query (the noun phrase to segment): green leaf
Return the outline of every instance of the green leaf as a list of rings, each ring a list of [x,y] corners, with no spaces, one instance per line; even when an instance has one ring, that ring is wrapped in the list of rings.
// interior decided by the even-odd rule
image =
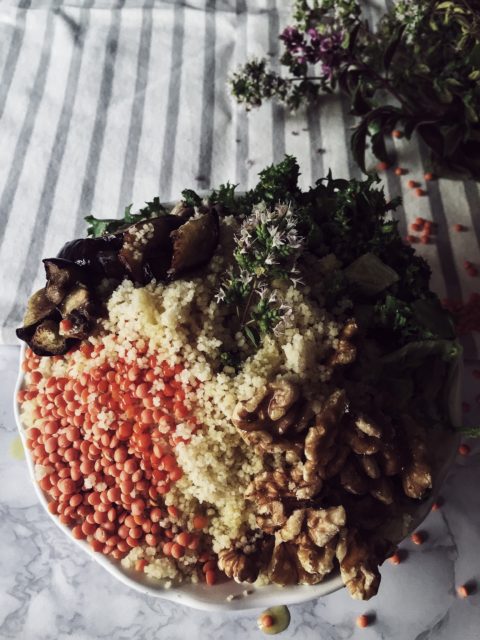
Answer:
[[[441,340],[428,340],[411,342],[398,350],[382,357],[381,362],[385,365],[394,365],[397,370],[402,370],[412,368],[416,368],[428,357],[434,355],[441,357],[446,362],[452,363],[458,360],[462,352],[460,345],[455,341],[439,339]]]
[[[246,336],[250,341],[255,348],[258,348],[259,344],[259,340],[251,329],[251,328],[246,325],[242,328]]]
[[[154,214],[163,215],[167,213],[166,209],[161,203],[158,196],[153,198],[153,200],[145,203],[146,206],[139,210],[139,214],[144,217],[154,217],[153,213]],[[132,220],[135,221],[135,216],[132,214]],[[130,215],[131,205],[129,209],[129,213]]]
[[[386,48],[383,61],[384,65],[384,68],[387,72],[390,67],[391,63],[399,45],[403,36],[404,30],[405,32],[406,25],[402,25],[398,30],[396,34],[390,42]]]
[[[300,174],[298,162],[293,156],[286,155],[284,160],[276,165],[274,164],[261,171],[259,175],[260,179],[256,187],[252,190],[248,192],[242,200],[246,205],[250,207],[254,204],[263,201],[269,204],[275,204],[280,201],[285,201],[289,199],[295,199],[300,193],[298,186],[298,179]]]
[[[385,142],[383,131],[380,131],[371,136],[371,145],[373,154],[381,161],[388,162],[388,153]]]
[[[443,156],[444,150],[444,144],[443,137],[438,127],[432,124],[418,124],[417,130],[420,135],[435,154],[439,156]]]
[[[461,433],[466,437],[471,438],[479,438],[480,436],[480,426],[476,426],[478,427],[463,427],[456,429]]]
[[[359,83],[356,88],[352,100],[352,108],[351,113],[354,115],[363,116],[371,110],[371,105],[368,101],[363,94],[361,84]]]
[[[374,296],[387,288],[399,280],[399,275],[372,253],[366,253],[358,258],[347,267],[344,271],[347,278],[351,283],[355,284],[360,292],[368,296]]]
[[[124,211],[124,216],[120,219],[101,219],[91,215],[84,218],[88,225],[87,232],[87,236],[94,237],[99,237],[103,235],[115,233],[139,221],[158,217],[166,213],[166,209],[162,206],[157,196],[136,214],[131,214],[132,205],[127,206]]]
[[[417,126],[418,122],[417,118],[409,117],[404,119],[404,127],[403,125],[404,136],[408,139],[410,139]]]
[[[443,137],[443,156],[449,156],[453,155],[458,148],[462,142],[464,137],[465,131],[465,127],[462,123],[458,123],[450,126],[442,127],[441,129],[441,133]]]
[[[226,184],[222,184],[217,190],[212,191],[209,197],[209,202],[212,204],[220,204],[226,207],[227,209],[232,210],[236,208],[236,198],[235,191],[238,185],[227,182]]]
[[[480,66],[480,42],[477,42],[471,51],[468,60],[469,64],[478,69]]]
[[[349,53],[352,54],[354,50],[359,32],[361,27],[361,23],[355,25],[353,29],[349,32],[347,34],[344,38],[342,43],[342,47],[348,50]]]
[[[437,297],[433,298],[420,299],[414,302],[412,306],[415,316],[418,322],[440,338],[445,339],[454,339],[455,333],[453,321],[450,315],[441,305]]]
[[[364,118],[354,131],[351,137],[351,148],[353,157],[363,172],[366,173],[365,162],[366,141],[368,132],[368,120]]]
[[[202,205],[202,200],[200,196],[193,190],[189,189],[182,190],[182,200],[186,206],[190,206],[193,207]]]

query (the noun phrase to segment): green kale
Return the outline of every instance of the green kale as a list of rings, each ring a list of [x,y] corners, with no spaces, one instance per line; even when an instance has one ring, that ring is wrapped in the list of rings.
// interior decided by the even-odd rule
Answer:
[[[186,206],[192,206],[190,207],[200,206],[202,203],[202,199],[194,190],[190,189],[186,189],[182,191],[182,200]]]
[[[268,205],[273,206],[280,202],[297,201],[302,194],[298,186],[299,170],[299,166],[296,160],[293,156],[286,155],[284,160],[276,165],[271,165],[259,173],[260,180],[256,187],[240,199],[242,204],[248,208],[260,202],[264,202]]]
[[[238,199],[235,193],[235,191],[238,185],[228,182],[219,186],[218,189],[212,191],[208,199],[209,203],[214,204],[220,204],[226,208],[230,212],[234,212],[238,206]]]
[[[166,214],[166,210],[160,202],[159,198],[155,197],[151,202],[147,202],[145,206],[136,214],[131,214],[132,205],[127,206],[124,211],[124,216],[120,219],[101,219],[91,215],[84,218],[89,225],[87,229],[87,237],[99,237],[103,235],[111,234],[122,230],[131,225],[141,221],[159,217],[161,215]]]

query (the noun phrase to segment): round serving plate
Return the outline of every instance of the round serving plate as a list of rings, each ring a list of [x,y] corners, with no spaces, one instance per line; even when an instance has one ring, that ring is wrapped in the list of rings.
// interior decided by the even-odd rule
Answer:
[[[124,569],[120,562],[93,551],[87,542],[74,538],[71,530],[60,522],[48,509],[48,500],[35,478],[34,464],[29,450],[26,445],[26,431],[21,421],[17,396],[24,383],[24,374],[21,367],[24,358],[25,346],[22,342],[20,353],[19,372],[15,389],[14,402],[14,413],[18,430],[23,444],[30,477],[39,500],[48,515],[70,540],[80,547],[96,562],[123,584],[145,594],[185,605],[196,609],[213,611],[226,610],[241,610],[274,606],[280,604],[291,605],[300,603],[326,595],[340,589],[343,585],[339,573],[333,574],[316,586],[298,585],[283,587],[272,585],[257,587],[243,583],[239,584],[232,580],[212,586],[208,586],[204,584],[188,585],[166,588],[160,583],[137,572]],[[459,438],[455,432],[449,432],[448,437],[442,438],[439,444],[438,433],[435,438],[437,455],[434,464],[434,487],[430,497],[412,510],[407,531],[398,537],[399,541],[419,525],[429,512],[433,502],[438,495],[440,487],[455,456]],[[457,364],[453,383],[450,390],[450,405],[453,424],[458,424],[461,413],[461,360]]]

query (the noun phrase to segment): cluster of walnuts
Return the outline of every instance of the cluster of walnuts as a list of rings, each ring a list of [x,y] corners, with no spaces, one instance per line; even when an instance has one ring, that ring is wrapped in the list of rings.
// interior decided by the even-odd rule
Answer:
[[[264,535],[247,552],[237,548],[227,549],[219,553],[219,566],[231,579],[253,582],[261,572],[266,572],[271,582],[281,585],[319,583],[338,565],[345,584],[352,596],[359,599],[368,599],[377,592],[380,578],[378,567],[392,549],[392,543],[378,532],[407,500],[423,498],[432,485],[431,470],[427,455],[425,431],[413,418],[405,414],[393,421],[378,408],[378,403],[368,402],[343,389],[334,388],[316,413],[293,382],[283,379],[273,383],[259,396],[237,404],[232,419],[243,439],[263,457],[265,471],[254,479],[248,488],[245,497],[253,505],[257,524]],[[356,351],[351,339],[355,332],[354,322],[348,322],[340,339],[338,349],[331,359],[332,366],[348,364],[355,360]]]

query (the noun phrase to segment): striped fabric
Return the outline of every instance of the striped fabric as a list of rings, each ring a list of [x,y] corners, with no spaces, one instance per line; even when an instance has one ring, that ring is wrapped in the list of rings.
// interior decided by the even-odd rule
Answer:
[[[249,56],[275,55],[279,48],[278,33],[288,18],[287,0],[193,0],[186,2],[112,0],[73,2],[32,0],[6,1],[0,5],[0,270],[3,279],[0,306],[1,342],[16,343],[14,328],[20,324],[26,297],[43,283],[41,257],[55,255],[64,242],[85,232],[83,217],[92,212],[103,217],[119,214],[128,203],[137,207],[158,193],[164,201],[175,199],[186,186],[202,190],[231,179],[244,189],[254,184],[259,169],[289,153],[299,157],[304,187],[330,169],[338,177],[360,177],[347,146],[353,122],[346,104],[330,96],[320,106],[292,116],[273,103],[249,114],[234,104],[225,85],[230,71]],[[468,277],[462,265],[465,259],[478,264],[480,256],[480,192],[476,183],[441,181],[428,184],[429,198],[414,198],[405,181],[390,172],[384,178],[388,196],[403,195],[405,205],[397,212],[404,235],[409,221],[419,215],[435,221],[438,229],[437,241],[419,249],[433,266],[432,285],[442,298],[465,299],[478,288],[479,278]],[[400,165],[408,167],[410,178],[422,178],[425,164],[424,149],[395,140]],[[469,338],[465,344],[468,357],[478,357],[480,344]],[[467,226],[466,233],[450,232],[453,222]],[[372,6],[369,18],[381,8]]]

